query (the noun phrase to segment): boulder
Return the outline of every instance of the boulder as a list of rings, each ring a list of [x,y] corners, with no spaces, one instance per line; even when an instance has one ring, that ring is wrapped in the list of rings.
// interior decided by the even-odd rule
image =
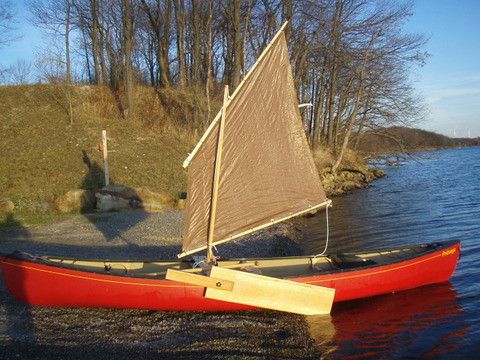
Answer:
[[[12,201],[8,199],[0,199],[0,213],[4,213],[13,212],[13,211],[15,207]]]
[[[136,197],[136,190],[133,188],[123,185],[107,185],[109,186],[105,186],[100,190],[96,192],[102,194],[106,195],[106,194],[125,199],[135,199]]]
[[[115,195],[105,194],[97,192],[95,196],[97,200],[96,206],[98,210],[105,211],[116,211],[129,209],[131,201],[127,198],[120,197]]]
[[[160,193],[154,192],[146,188],[140,187],[134,189],[137,197],[133,200],[138,200],[138,207],[139,207],[147,211],[159,211],[167,208],[171,208],[174,206],[174,202],[173,198],[168,195],[164,193]]]
[[[55,199],[54,204],[56,209],[62,213],[75,212],[87,212],[92,211],[95,207],[95,197],[92,191],[81,189],[75,189],[69,191],[65,194]]]
[[[175,202],[170,196],[164,193],[155,192],[143,187],[133,188],[122,185],[109,185],[98,191],[95,195],[97,199],[97,208],[104,211],[117,210],[121,210],[131,208],[139,208],[148,211],[160,211],[174,206]]]

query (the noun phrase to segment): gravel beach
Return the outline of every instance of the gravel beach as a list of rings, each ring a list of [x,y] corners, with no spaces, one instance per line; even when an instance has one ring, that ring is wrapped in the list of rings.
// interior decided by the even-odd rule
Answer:
[[[33,359],[60,358],[201,358],[281,358],[295,359],[318,358],[322,356],[320,348],[310,336],[306,317],[270,311],[254,311],[237,313],[161,312],[132,310],[43,308],[26,306],[13,299],[7,291],[2,277],[0,288],[0,358],[29,358]],[[14,228],[0,231],[0,253],[8,253],[18,250],[38,255],[54,255],[79,258],[102,259],[163,259],[174,258],[181,248],[181,237],[183,225],[183,210],[172,210],[159,213],[148,213],[139,211],[77,215],[58,223],[27,228]],[[295,231],[285,224],[281,224],[266,232],[260,232],[243,241],[224,245],[219,250],[222,257],[280,256],[301,254],[301,248],[290,238],[295,238]]]

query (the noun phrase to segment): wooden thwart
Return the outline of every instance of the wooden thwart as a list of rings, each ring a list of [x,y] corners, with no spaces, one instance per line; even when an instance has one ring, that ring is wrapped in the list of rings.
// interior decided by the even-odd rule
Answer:
[[[166,279],[181,282],[187,283],[209,288],[214,288],[220,291],[232,291],[234,284],[232,281],[220,279],[211,276],[209,277],[201,275],[193,274],[188,272],[171,269],[168,269],[166,275]]]

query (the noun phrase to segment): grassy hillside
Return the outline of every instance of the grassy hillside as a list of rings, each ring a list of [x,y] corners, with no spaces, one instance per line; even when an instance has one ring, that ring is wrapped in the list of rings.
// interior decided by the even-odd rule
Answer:
[[[52,85],[0,86],[0,200],[9,199],[15,204],[14,217],[6,213],[0,214],[0,226],[11,226],[18,220],[25,224],[40,222],[58,215],[50,209],[55,198],[72,189],[96,189],[104,185],[103,158],[98,146],[103,128],[107,131],[109,141],[110,179],[115,184],[122,184],[133,187],[146,187],[156,192],[164,192],[176,199],[181,192],[186,191],[186,173],[181,164],[201,136],[188,125],[200,129],[208,124],[205,99],[191,91],[162,90],[159,94],[153,88],[137,88],[135,116],[129,120],[123,119],[121,103],[125,100],[115,96],[109,89],[96,86],[74,86],[70,88]],[[380,175],[364,166],[363,160],[349,149],[338,175],[331,174],[330,169],[335,160],[329,149],[316,149],[314,154],[326,191],[331,195],[341,194],[352,189],[366,186],[371,180]],[[221,104],[215,100],[212,106],[212,117]],[[70,104],[73,116],[69,116]]]
[[[175,197],[186,188],[186,174],[182,167],[182,162],[195,143],[195,137],[178,125],[186,116],[191,116],[192,100],[188,93],[162,93],[162,100],[171,105],[168,110],[163,107],[152,89],[141,89],[137,90],[138,120],[126,120],[122,118],[117,101],[110,91],[101,87],[79,86],[73,88],[73,120],[71,124],[66,108],[67,102],[64,89],[48,85],[0,87],[0,198],[8,198],[14,202],[17,213],[36,211],[39,203],[52,202],[55,197],[73,188],[94,189],[103,185],[103,159],[98,147],[102,129],[107,130],[109,142],[110,171],[112,182],[132,186],[145,186],[154,191],[163,191]]]

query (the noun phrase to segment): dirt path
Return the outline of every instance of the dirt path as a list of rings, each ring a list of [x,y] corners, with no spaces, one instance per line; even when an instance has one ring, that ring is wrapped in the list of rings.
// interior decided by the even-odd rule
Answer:
[[[117,358],[250,358],[320,358],[321,352],[310,337],[305,317],[266,311],[258,311],[235,313],[192,313],[99,309],[71,309],[30,307],[20,304],[9,295],[2,278],[0,282],[0,358]],[[89,258],[173,258],[180,250],[183,215],[182,211],[168,211],[160,213],[128,212],[75,216],[63,222],[24,229],[20,228],[0,231],[0,252],[7,253],[17,250],[43,255],[53,255]],[[248,241],[223,247],[221,256],[266,256],[299,254],[300,249],[285,236],[286,229],[280,224],[273,232],[257,234],[253,238],[261,237],[265,241]]]

